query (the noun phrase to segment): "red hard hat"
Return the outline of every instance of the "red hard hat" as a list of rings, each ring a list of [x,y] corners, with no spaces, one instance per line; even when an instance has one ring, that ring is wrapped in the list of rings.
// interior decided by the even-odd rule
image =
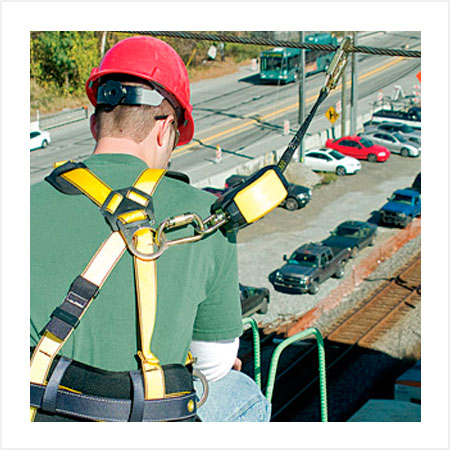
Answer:
[[[124,74],[138,77],[156,83],[176,98],[184,112],[184,123],[179,123],[178,127],[180,134],[178,145],[187,144],[192,139],[194,132],[194,122],[192,116],[192,106],[190,102],[190,90],[187,70],[181,58],[173,48],[163,41],[147,36],[134,36],[121,41],[111,48],[104,56],[98,68],[94,67],[86,84],[87,95],[92,104],[96,107],[98,83],[100,77],[110,74]]]

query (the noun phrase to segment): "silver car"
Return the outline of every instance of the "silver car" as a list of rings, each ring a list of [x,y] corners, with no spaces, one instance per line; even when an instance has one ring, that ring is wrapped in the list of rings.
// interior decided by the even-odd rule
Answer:
[[[388,133],[391,134],[397,132],[399,133],[409,141],[410,141],[421,146],[421,131],[413,128],[407,125],[400,123],[391,122],[373,123],[369,123],[364,126],[364,131],[367,132],[375,132],[375,131]]]
[[[412,157],[416,157],[420,156],[421,150],[419,145],[409,141],[399,133],[389,133],[378,131],[368,132],[359,133],[359,136],[367,138],[371,140],[375,144],[381,145],[385,147],[393,153],[399,154],[405,157],[411,156]]]

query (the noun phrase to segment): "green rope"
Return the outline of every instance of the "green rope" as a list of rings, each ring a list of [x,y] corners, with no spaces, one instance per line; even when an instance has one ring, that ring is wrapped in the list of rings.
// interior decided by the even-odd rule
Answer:
[[[247,324],[251,325],[253,337],[254,355],[254,378],[256,383],[258,384],[259,388],[261,388],[261,364],[260,343],[259,332],[257,324],[255,320],[251,317],[247,317],[242,320],[243,325],[247,325]]]
[[[320,390],[321,414],[321,422],[328,422],[327,400],[326,377],[325,354],[323,338],[319,330],[315,328],[309,328],[284,340],[277,346],[273,354],[270,366],[266,392],[266,397],[270,402],[272,398],[275,381],[275,377],[280,356],[283,350],[290,345],[295,342],[305,338],[311,335],[315,335],[317,341],[318,349],[319,368]]]

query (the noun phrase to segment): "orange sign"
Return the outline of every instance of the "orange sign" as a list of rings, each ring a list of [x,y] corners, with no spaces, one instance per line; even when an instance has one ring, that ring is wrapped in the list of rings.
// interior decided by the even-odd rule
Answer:
[[[420,83],[421,81],[421,72],[420,70],[416,76],[418,79]]]

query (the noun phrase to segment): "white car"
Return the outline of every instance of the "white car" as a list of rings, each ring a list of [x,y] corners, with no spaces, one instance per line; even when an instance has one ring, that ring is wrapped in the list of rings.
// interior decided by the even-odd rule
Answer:
[[[34,131],[30,131],[30,151],[33,150],[41,148],[46,148],[51,142],[51,138],[49,132],[40,130],[32,130]]]
[[[304,163],[314,171],[329,172],[333,172],[340,176],[348,174],[353,174],[357,172],[361,169],[361,163],[356,158],[345,156],[339,152],[333,149],[320,148],[307,151],[304,156]]]
[[[389,133],[378,130],[379,131],[369,131],[357,134],[360,136],[370,139],[374,144],[381,145],[387,148],[392,153],[397,153],[405,157],[411,156],[412,157],[418,157],[421,153],[421,149],[419,144],[412,142],[408,141],[402,134],[397,132]]]

